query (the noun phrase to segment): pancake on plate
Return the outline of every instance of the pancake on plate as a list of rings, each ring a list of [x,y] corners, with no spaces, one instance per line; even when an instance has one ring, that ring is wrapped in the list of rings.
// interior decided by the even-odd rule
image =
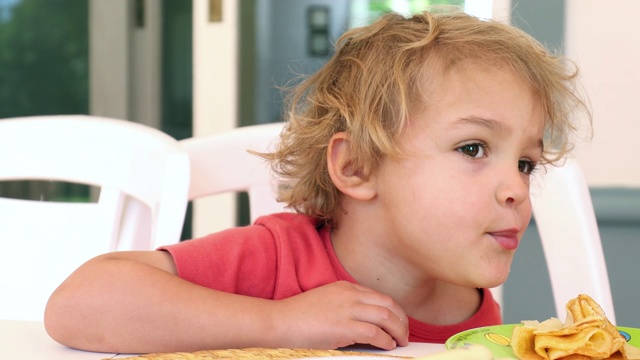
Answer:
[[[600,306],[588,295],[582,294],[566,303],[567,317],[564,323],[556,318],[551,318],[540,323],[536,321],[523,321],[522,325],[514,328],[511,340],[511,345],[514,353],[520,360],[574,360],[615,359],[640,360],[640,349],[627,344],[625,338],[620,334],[615,326],[608,320]]]

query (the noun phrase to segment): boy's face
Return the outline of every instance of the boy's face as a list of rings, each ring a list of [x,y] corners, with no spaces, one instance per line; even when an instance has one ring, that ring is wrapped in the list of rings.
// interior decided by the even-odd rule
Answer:
[[[416,277],[424,276],[470,287],[494,287],[506,280],[514,253],[531,217],[531,206],[529,196],[530,170],[541,159],[544,116],[540,105],[527,85],[510,72],[471,65],[464,70],[456,70],[441,79],[440,86],[431,94],[426,110],[411,119],[408,128],[400,140],[409,158],[391,158],[384,160],[374,175],[377,197],[388,238],[392,239],[389,250],[404,260]]]

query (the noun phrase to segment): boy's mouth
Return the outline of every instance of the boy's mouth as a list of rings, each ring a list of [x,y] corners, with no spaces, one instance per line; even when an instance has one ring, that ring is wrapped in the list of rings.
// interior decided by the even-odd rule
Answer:
[[[514,228],[508,229],[492,232],[487,233],[492,236],[500,246],[506,250],[516,250],[519,244],[519,237],[518,239],[519,230]]]

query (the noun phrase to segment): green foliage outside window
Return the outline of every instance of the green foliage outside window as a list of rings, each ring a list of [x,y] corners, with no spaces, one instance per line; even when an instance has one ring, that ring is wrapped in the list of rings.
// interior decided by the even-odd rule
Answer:
[[[67,114],[87,114],[89,105],[88,32],[88,0],[0,0],[0,118],[42,115]],[[89,186],[63,182],[41,181],[11,181],[0,183],[0,196],[26,199],[56,201],[87,201],[90,195]],[[17,154],[4,154],[8,156],[17,156]]]
[[[416,13],[420,12],[424,10],[430,6],[441,5],[447,5],[464,6],[464,0],[408,0],[409,11],[412,13]],[[394,0],[369,0],[369,12],[374,13],[381,14],[392,11],[394,8]]]
[[[54,114],[88,114],[88,0],[6,0],[0,2],[0,118],[35,115]]]
[[[365,2],[354,2],[351,8],[352,16],[351,26],[359,26],[367,24],[386,13],[395,11],[406,12],[413,14],[426,10],[429,6],[447,5],[451,5],[464,8],[465,0],[407,0],[403,1],[393,0],[370,0]]]

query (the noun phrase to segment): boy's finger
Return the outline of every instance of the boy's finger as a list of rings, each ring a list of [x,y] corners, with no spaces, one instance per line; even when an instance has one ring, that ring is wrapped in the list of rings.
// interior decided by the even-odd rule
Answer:
[[[360,285],[357,285],[357,288],[361,289],[362,291],[367,292],[367,296],[362,301],[367,304],[378,306],[386,308],[393,312],[397,318],[400,323],[403,324],[404,328],[408,329],[408,317],[404,311],[390,296],[386,295],[380,293]]]
[[[392,337],[399,346],[406,346],[408,343],[408,337],[409,333],[408,328],[407,321],[400,318],[386,307],[375,305],[364,305],[357,310],[359,311],[355,314],[356,320],[373,325]]]

